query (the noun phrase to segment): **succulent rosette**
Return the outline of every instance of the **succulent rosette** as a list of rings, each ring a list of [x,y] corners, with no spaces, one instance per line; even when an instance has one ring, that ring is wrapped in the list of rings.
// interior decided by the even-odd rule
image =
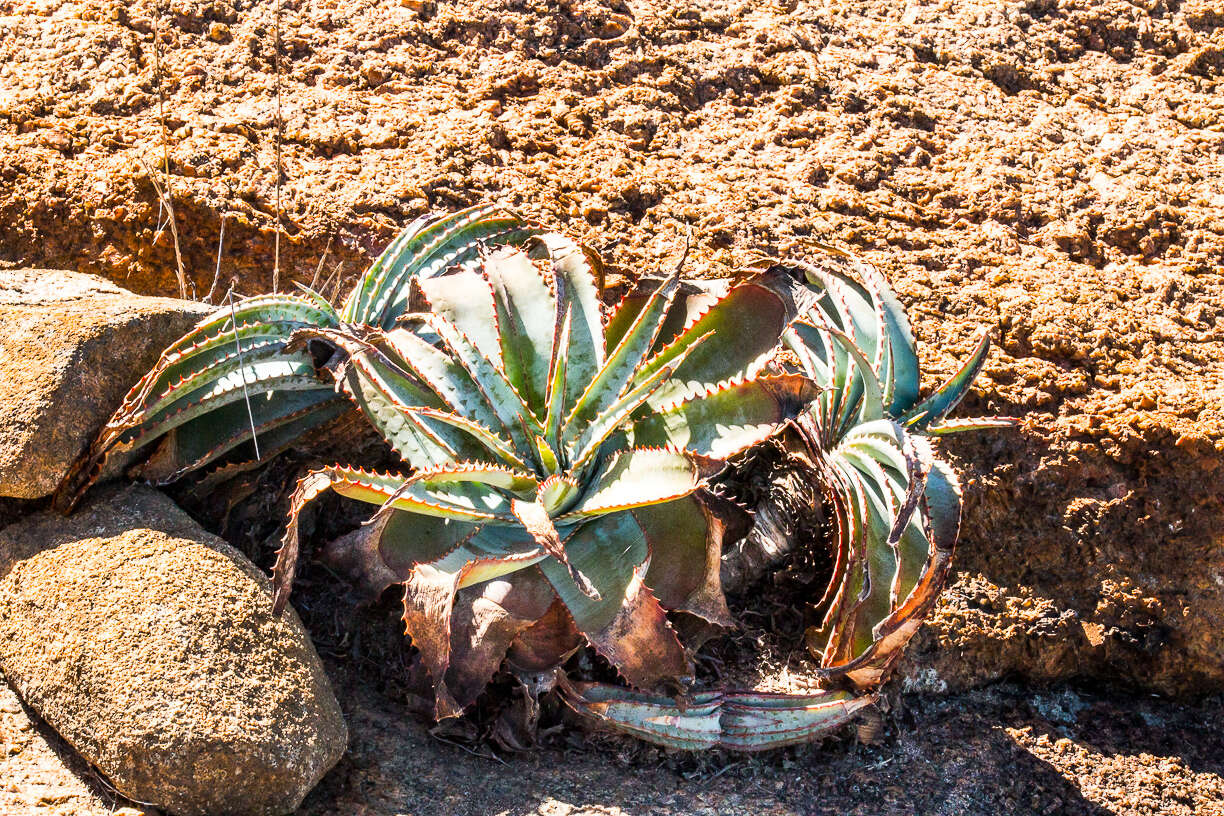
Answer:
[[[985,359],[985,337],[961,373],[923,400],[913,337],[901,306],[875,271],[833,253],[820,263],[760,264],[729,286],[693,287],[675,276],[644,283],[610,309],[600,296],[598,258],[575,243],[491,206],[416,219],[374,262],[339,309],[313,291],[251,298],[221,309],[172,347],[134,388],[62,485],[56,502],[67,509],[117,463],[159,485],[208,468],[205,486],[268,460],[344,414],[362,418],[385,442],[399,464],[383,473],[339,463],[310,471],[297,485],[274,573],[276,610],[287,603],[299,554],[299,516],[326,490],[372,506],[367,524],[327,546],[326,554],[372,596],[400,586],[405,627],[428,672],[439,720],[471,707],[497,672],[505,669],[538,691],[555,687],[573,710],[638,737],[671,747],[755,750],[814,739],[866,707],[946,580],[959,523],[960,497],[953,471],[935,458],[924,436],[1003,424],[1006,420],[947,420]],[[708,488],[730,459],[774,436],[789,427],[836,517],[831,544],[835,558],[822,624],[808,633],[827,689],[803,696],[724,691],[691,693],[692,653],[709,630],[732,626],[721,576],[726,545],[742,538],[751,521],[744,510]],[[592,647],[616,671],[618,685],[571,680],[560,668],[582,647]]]
[[[833,572],[829,581],[823,622],[808,632],[808,647],[821,658],[820,677],[864,691],[880,686],[908,642],[930,612],[949,574],[961,519],[961,491],[955,472],[936,455],[927,437],[1013,425],[1014,419],[997,417],[949,419],[948,414],[961,402],[986,359],[990,346],[988,330],[979,334],[969,357],[950,379],[924,398],[920,395],[920,371],[914,337],[904,309],[877,270],[845,253],[828,247],[822,256],[797,265],[817,299],[815,305],[788,329],[783,342],[798,358],[798,369],[819,386],[819,395],[796,422],[808,456],[823,479],[834,519]]]
[[[802,374],[760,374],[799,309],[792,280],[782,269],[767,270],[731,288],[722,298],[677,298],[681,281],[674,275],[644,297],[629,297],[610,311],[601,302],[591,261],[580,247],[562,236],[523,228],[454,264],[424,264],[434,242],[462,243],[469,232],[484,233],[484,210],[454,221],[431,241],[420,230],[405,234],[383,257],[388,279],[409,280],[413,291],[403,293],[373,277],[350,300],[345,313],[362,322],[299,330],[291,347],[324,345],[333,351],[328,372],[405,463],[402,472],[374,473],[336,465],[309,474],[298,488],[277,572],[283,604],[298,547],[296,515],[325,489],[379,506],[371,521],[344,545],[363,551],[348,560],[365,564],[364,583],[403,584],[404,623],[434,682],[437,717],[456,715],[473,702],[504,661],[520,675],[547,673],[583,644],[590,644],[632,688],[674,690],[691,677],[690,659],[667,614],[684,613],[713,624],[731,624],[718,577],[724,533],[738,511],[703,488],[728,458],[769,436],[810,402],[815,392]]]

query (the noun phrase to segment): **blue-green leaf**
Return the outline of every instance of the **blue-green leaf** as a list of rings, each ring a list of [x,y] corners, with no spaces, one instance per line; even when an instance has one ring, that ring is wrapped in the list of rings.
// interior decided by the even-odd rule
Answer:
[[[990,348],[990,330],[984,330],[979,336],[970,357],[958,371],[927,398],[920,402],[904,415],[902,420],[917,430],[924,430],[930,425],[939,423],[961,401],[984,364]]]
[[[546,395],[556,321],[557,307],[555,297],[542,273],[524,252],[514,250],[498,250],[485,260],[485,272],[493,289],[505,376],[524,397],[533,414],[542,420],[547,410]]]
[[[669,501],[689,495],[722,467],[722,463],[684,451],[659,448],[633,448],[612,455],[588,481],[587,491],[574,508],[557,519],[559,523],[573,523],[591,517]]]
[[[591,582],[599,595],[598,599],[590,597],[575,583],[568,569],[553,558],[540,562],[541,569],[586,639],[602,655],[635,687],[650,687],[665,679],[689,674],[687,657],[657,600],[643,582],[648,549],[641,531],[631,513],[614,513],[600,517],[580,526],[564,543],[569,562]]]

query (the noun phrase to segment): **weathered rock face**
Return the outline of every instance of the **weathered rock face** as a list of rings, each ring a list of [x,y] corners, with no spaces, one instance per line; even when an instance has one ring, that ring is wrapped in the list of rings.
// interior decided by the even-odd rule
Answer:
[[[294,611],[273,618],[266,578],[234,549],[206,533],[161,494],[146,488],[108,489],[71,518],[37,514],[0,531],[0,629],[0,667],[20,695],[125,795],[184,816],[223,814],[279,814],[291,811],[345,751],[347,730],[323,667]]]
[[[1132,295],[1127,307],[1149,317],[1142,321],[1124,308],[1092,306],[1101,295],[1083,283],[1066,282],[1076,301],[1064,307],[1029,302],[1004,306],[1003,349],[986,373],[982,391],[1004,396],[1028,416],[1023,432],[958,439],[945,446],[967,478],[964,532],[957,556],[961,573],[911,653],[914,667],[930,670],[951,688],[973,686],[1011,675],[1049,681],[1073,677],[1125,684],[1169,694],[1216,692],[1224,686],[1224,493],[1218,485],[1224,457],[1224,337],[1218,320],[1196,329],[1180,318],[1188,301],[1166,301],[1161,285]],[[1218,303],[1218,289],[1196,278],[1165,275],[1169,287],[1195,290],[1201,304]]]
[[[0,496],[33,499],[51,494],[69,467],[120,402],[129,388],[153,365],[162,350],[188,330],[212,308],[198,303],[166,298],[137,296],[95,276],[45,269],[0,269]]]
[[[23,18],[0,43],[0,64],[12,66],[0,140],[0,258],[87,268],[151,293],[175,292],[170,236],[153,241],[161,210],[140,156],[160,156],[165,133],[186,264],[198,289],[208,288],[224,218],[223,276],[238,275],[241,292],[263,291],[273,265],[276,177],[273,87],[284,97],[281,276],[308,282],[329,243],[328,268],[350,277],[406,222],[426,209],[500,199],[603,250],[615,277],[670,268],[694,225],[686,272],[721,278],[759,251],[803,254],[813,238],[848,246],[881,267],[911,308],[932,382],[954,371],[976,329],[994,326],[999,343],[968,411],[1026,415],[1022,430],[950,442],[968,489],[959,581],[924,640],[948,684],[983,682],[999,675],[1117,679],[1168,692],[1224,688],[1224,504],[1217,486],[1224,461],[1224,181],[1219,158],[1224,145],[1224,20],[1218,0],[989,0],[781,4],[582,0],[565,5],[507,0],[284,10],[280,80],[266,28],[276,3],[258,0],[243,13],[193,0],[154,24],[155,4],[137,3],[115,16],[92,0],[64,0],[57,15]],[[163,37],[162,60],[153,60],[152,31]]]

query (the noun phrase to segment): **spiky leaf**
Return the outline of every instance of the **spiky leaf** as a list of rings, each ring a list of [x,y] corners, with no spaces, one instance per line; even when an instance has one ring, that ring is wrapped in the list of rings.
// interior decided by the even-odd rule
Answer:
[[[641,531],[631,513],[614,513],[591,520],[577,529],[564,543],[570,561],[596,588],[599,598],[592,598],[581,589],[562,565],[551,559],[541,562],[540,567],[587,641],[615,667],[628,682],[637,687],[653,687],[665,679],[688,675],[689,669],[687,658],[657,599],[643,581],[648,551]]]

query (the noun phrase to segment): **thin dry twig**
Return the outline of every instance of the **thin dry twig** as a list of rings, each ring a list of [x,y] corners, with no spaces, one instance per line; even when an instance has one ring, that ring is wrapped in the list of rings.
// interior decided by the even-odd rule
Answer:
[[[342,275],[343,261],[339,261],[334,268],[332,274],[329,278],[328,282],[320,292],[334,305],[338,305],[340,294],[340,290],[343,280]],[[324,294],[329,287],[332,290],[330,295]]]
[[[91,763],[86,763],[86,769],[89,777],[112,798],[112,812],[123,802],[129,802],[151,808],[156,807],[155,803],[135,799],[118,790],[100,770]]]
[[[741,761],[728,763],[719,769],[711,774],[700,779],[701,783],[707,783],[721,776],[728,771],[734,768],[742,766],[744,763]]]
[[[205,301],[212,305],[215,293],[219,280],[221,262],[223,250],[223,244],[225,235],[226,219],[224,213],[221,217],[216,266],[213,280]]]
[[[274,51],[273,58],[275,78],[275,123],[276,127],[275,142],[275,219],[273,293],[279,291],[280,266],[281,202],[281,187],[282,165],[281,157],[283,128],[281,105],[281,76],[280,63],[281,41],[281,0],[277,0],[275,8],[274,35]]]
[[[169,215],[169,220],[176,257],[177,264],[176,275],[181,297],[186,299],[188,294],[186,278],[180,250],[180,245],[172,203],[162,185],[158,182],[156,173],[152,169],[140,153],[136,153],[136,158],[148,177],[153,186],[159,202],[159,206],[164,208]],[[160,226],[155,234],[154,243],[158,240],[162,228]]]
[[[160,206],[164,206],[167,212],[173,241],[176,263],[176,275],[181,297],[186,299],[188,295],[188,288],[182,256],[176,216],[171,195],[170,180],[170,172],[169,142],[165,114],[165,96],[160,55],[160,31],[158,23],[162,11],[160,5],[153,17],[153,47],[155,80],[158,97],[159,119],[163,152],[164,186],[159,186],[152,173],[149,174],[158,193]]]
[[[432,738],[445,744],[457,747],[474,756],[479,758],[493,761],[504,766],[508,764],[504,760],[492,753],[486,754],[473,749],[459,742],[448,739],[443,737],[431,730],[429,733]]]
[[[231,326],[237,351],[239,368],[242,373],[242,380],[243,394],[248,414],[252,436],[255,457],[257,461],[262,458],[260,452],[255,422],[254,422],[247,381],[247,376],[241,343],[237,331],[238,327],[233,295],[233,289],[232,284],[227,296],[231,314]]]
[[[308,288],[313,290],[318,282],[319,278],[332,245],[333,237],[330,237],[321,256]]]
[[[691,248],[693,231],[691,223],[686,222],[685,240],[682,253],[674,268],[674,274],[680,274],[688,258]]]

